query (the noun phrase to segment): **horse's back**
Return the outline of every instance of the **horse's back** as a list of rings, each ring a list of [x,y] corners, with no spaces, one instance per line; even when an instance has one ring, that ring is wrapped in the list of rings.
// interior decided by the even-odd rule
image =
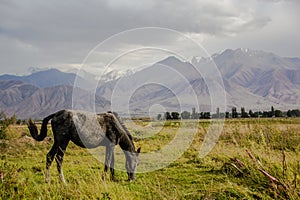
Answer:
[[[91,148],[99,146],[105,138],[105,134],[106,130],[104,122],[100,123],[98,119],[97,115],[89,112],[73,110],[61,110],[56,113],[52,120],[52,126],[53,132],[58,132],[58,133],[67,137],[77,145],[82,147]]]

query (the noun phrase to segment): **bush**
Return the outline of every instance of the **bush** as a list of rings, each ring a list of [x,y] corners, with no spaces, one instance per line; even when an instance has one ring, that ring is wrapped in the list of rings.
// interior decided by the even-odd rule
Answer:
[[[16,119],[17,119],[16,115],[14,115],[10,118],[7,117],[3,111],[1,111],[0,114],[0,139],[6,139],[7,137],[6,132],[7,134],[7,129],[10,124],[14,124],[16,123]]]

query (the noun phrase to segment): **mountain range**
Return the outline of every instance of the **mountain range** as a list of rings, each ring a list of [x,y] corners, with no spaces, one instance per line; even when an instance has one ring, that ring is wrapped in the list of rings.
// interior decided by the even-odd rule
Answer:
[[[159,103],[168,110],[178,110],[179,108],[189,110],[198,106],[200,111],[210,111],[212,106],[214,110],[226,101],[226,110],[230,110],[233,107],[245,107],[249,109],[258,110],[270,109],[271,105],[279,109],[287,110],[293,108],[299,108],[300,102],[300,58],[287,58],[278,56],[272,53],[261,51],[240,48],[235,50],[228,49],[219,54],[215,54],[208,58],[202,57],[194,57],[189,61],[183,61],[173,56],[167,58],[145,69],[128,76],[104,84],[98,88],[98,94],[108,99],[116,99],[116,106],[119,110],[125,107],[128,100],[121,97],[130,96],[130,109],[141,112],[147,113],[152,106]],[[215,99],[221,102],[212,102],[212,95],[215,95]],[[222,92],[226,93],[226,99],[222,99]],[[222,81],[220,83],[217,74],[220,73]],[[212,70],[215,64],[217,70]]]
[[[7,74],[0,76],[0,80],[12,80],[19,81],[33,85],[42,88],[57,86],[62,85],[66,85],[73,86],[74,82],[76,78],[80,79],[80,82],[84,84],[84,86],[86,86],[91,85],[91,84],[88,79],[84,79],[81,77],[76,75],[76,73],[69,73],[63,72],[57,69],[51,68],[53,69],[49,69],[41,71],[35,71],[31,74],[29,75],[21,76],[11,75]]]
[[[200,111],[207,111],[213,106],[218,106],[220,102],[212,102],[211,94],[226,94],[226,99],[219,99],[219,101],[226,101],[228,111],[234,106],[238,108],[242,106],[251,109],[270,109],[271,105],[276,108],[285,110],[299,107],[300,103],[300,58],[291,58],[281,57],[272,53],[261,51],[240,48],[235,50],[228,49],[219,54],[214,54],[210,57],[194,57],[188,61],[183,61],[174,56],[168,57],[148,67],[131,73],[109,72],[99,83],[96,93],[95,103],[97,111],[111,110],[123,112],[129,110],[133,113],[145,113],[158,111],[167,110],[173,111],[188,110],[196,106]],[[92,84],[90,78],[80,77],[73,73],[62,72],[57,69],[51,69],[43,71],[35,72],[26,76],[0,75],[0,108],[9,115],[16,114],[20,118],[41,118],[62,108],[72,108],[72,95],[74,82],[77,77],[84,88],[88,88]],[[79,89],[83,97],[89,95],[91,91]],[[222,80],[217,79],[217,73],[220,73]],[[212,68],[217,65],[217,71]]]
[[[20,81],[10,80],[1,80],[0,83],[0,107],[6,114],[10,116],[16,114],[20,119],[24,119],[31,118],[40,119],[52,113],[62,109],[72,109],[72,100],[73,86],[67,85],[60,85],[43,88],[40,88],[34,85],[26,83]],[[105,99],[101,97],[96,95],[95,100],[95,104],[96,110],[100,112],[105,111],[109,109],[110,103]],[[83,100],[87,96],[90,95],[88,91],[77,89],[77,90]],[[84,101],[81,103],[84,104]]]

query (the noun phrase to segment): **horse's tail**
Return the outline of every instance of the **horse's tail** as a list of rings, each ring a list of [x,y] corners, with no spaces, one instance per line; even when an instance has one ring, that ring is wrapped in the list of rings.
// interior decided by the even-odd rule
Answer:
[[[43,119],[42,125],[41,127],[40,134],[38,134],[38,130],[36,124],[31,120],[33,119],[29,119],[28,124],[28,128],[32,137],[36,140],[39,141],[43,141],[47,135],[47,125],[50,119],[51,119],[57,114],[55,113],[53,114],[52,114]]]

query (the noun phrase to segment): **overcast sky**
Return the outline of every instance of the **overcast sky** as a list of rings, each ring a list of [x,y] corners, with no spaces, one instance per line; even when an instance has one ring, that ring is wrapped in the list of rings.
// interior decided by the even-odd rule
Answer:
[[[97,45],[112,36],[126,30],[145,27],[160,27],[175,30],[191,38],[201,45],[211,54],[230,48],[233,49],[241,47],[267,51],[283,56],[300,57],[300,22],[299,1],[295,0],[202,0],[196,1],[164,0],[93,0],[89,1],[71,0],[62,1],[58,0],[45,1],[33,0],[0,0],[0,74],[6,73],[13,74],[23,74],[27,72],[29,67],[42,68],[49,68],[53,67],[67,69],[74,67],[78,68],[92,49]],[[141,39],[147,40],[147,44],[153,46],[160,41],[182,48],[176,42],[176,38],[161,35],[157,40],[151,42],[151,37],[137,36]],[[119,47],[130,49],[134,44],[140,42],[132,39],[115,46],[110,50],[117,52]],[[112,53],[107,49],[106,55]],[[198,54],[194,52],[190,54]]]

